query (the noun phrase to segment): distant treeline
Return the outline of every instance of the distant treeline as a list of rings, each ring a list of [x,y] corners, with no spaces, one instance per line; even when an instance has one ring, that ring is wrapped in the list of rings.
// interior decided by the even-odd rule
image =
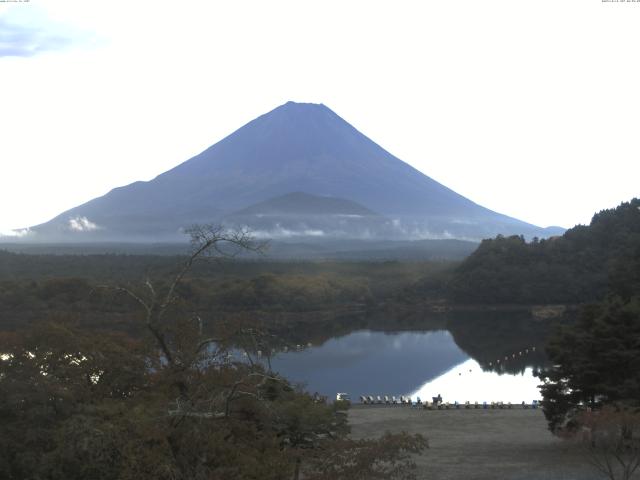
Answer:
[[[102,281],[106,280],[126,282],[144,280],[145,276],[162,277],[175,273],[187,258],[187,251],[183,255],[123,254],[63,254],[65,255],[16,253],[1,249],[0,243],[0,281],[9,280],[40,280],[56,278],[81,278]],[[443,270],[456,263],[444,261],[350,261],[346,260],[332,261],[293,261],[245,260],[221,258],[215,259],[211,258],[196,262],[188,277],[213,279],[252,278],[265,274],[282,275],[303,275],[307,276],[332,275],[344,278],[367,278],[372,284],[372,290],[389,290],[407,282],[419,279],[422,275]]]
[[[413,283],[427,272],[437,272],[449,268],[449,264],[438,262],[264,262],[204,260],[196,264],[179,289],[180,297],[190,310],[199,312],[208,318],[222,313],[231,314],[250,313],[255,316],[284,318],[283,314],[342,310],[354,307],[366,308],[394,297],[397,291]],[[130,330],[132,319],[141,309],[129,298],[106,287],[123,286],[144,293],[144,282],[147,277],[160,285],[173,277],[186,257],[123,255],[38,255],[18,254],[0,251],[0,329],[14,329],[35,321],[73,316],[82,325]]]
[[[181,298],[200,311],[236,311],[301,312],[333,309],[356,304],[372,306],[384,302],[411,304],[420,301],[460,304],[577,304],[599,300],[610,290],[628,298],[640,289],[640,200],[635,199],[614,209],[602,211],[594,216],[590,225],[573,227],[562,236],[528,242],[521,236],[502,237],[483,241],[474,253],[461,263],[451,262],[278,261],[216,260],[197,262],[182,286]],[[132,305],[121,306],[125,300],[106,297],[95,289],[99,284],[141,286],[146,277],[157,281],[172,278],[187,256],[109,254],[89,255],[34,255],[0,250],[0,312],[3,325],[21,323],[27,318],[64,311],[82,312],[90,317],[106,311],[120,314],[131,310]]]
[[[524,304],[557,303],[574,304],[600,300],[610,289],[627,298],[640,290],[640,199],[634,199],[613,209],[601,211],[594,216],[589,226],[577,226],[567,231],[563,236],[527,242],[520,236],[502,237],[483,241],[475,252],[462,262],[440,286],[451,302],[474,304]],[[437,287],[424,280],[424,296]]]
[[[472,241],[449,239],[398,240],[323,239],[306,239],[302,241],[286,241],[270,240],[266,249],[260,253],[252,252],[236,252],[236,259],[252,262],[265,262],[269,263],[280,262],[338,261],[355,262],[370,261],[374,262],[391,261],[438,261],[461,260],[474,251],[479,243]],[[189,249],[189,243],[127,243],[109,242],[75,243],[51,243],[7,242],[1,239],[0,250],[5,250],[10,252],[37,255],[133,255],[141,257],[154,256],[184,256]]]

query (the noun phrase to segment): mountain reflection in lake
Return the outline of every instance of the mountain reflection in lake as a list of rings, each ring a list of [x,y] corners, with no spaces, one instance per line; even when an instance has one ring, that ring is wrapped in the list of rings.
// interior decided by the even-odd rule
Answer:
[[[348,392],[355,400],[361,395],[412,395],[413,400],[418,394],[424,400],[441,393],[445,401],[487,401],[496,400],[518,402],[538,398],[536,386],[540,381],[533,376],[530,368],[515,375],[500,374],[493,372],[483,372],[480,366],[458,347],[450,333],[446,331],[430,331],[378,332],[364,330],[351,333],[345,336],[328,340],[323,345],[299,351],[277,354],[272,360],[272,369],[295,382],[303,382],[310,393],[316,392],[334,399],[336,392]]]
[[[532,400],[540,400],[541,396],[538,387],[540,380],[533,376],[533,368],[528,368],[521,374],[499,374],[493,371],[484,371],[475,360],[469,359],[440,376],[427,382],[409,395],[414,399],[418,397],[431,401],[431,397],[441,394],[444,401],[464,403],[465,401],[482,403],[496,401],[519,403],[523,401],[530,404]]]

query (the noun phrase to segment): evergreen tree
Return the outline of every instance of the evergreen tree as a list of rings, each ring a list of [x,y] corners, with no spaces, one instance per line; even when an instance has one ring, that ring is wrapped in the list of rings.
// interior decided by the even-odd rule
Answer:
[[[640,296],[635,296],[626,301],[617,296],[611,296],[602,303],[584,308],[576,325],[563,327],[550,341],[547,351],[553,366],[539,374],[544,383],[541,388],[544,412],[552,431],[558,431],[563,428],[573,428],[577,427],[576,416],[582,410],[599,408],[603,405],[617,405],[623,407],[640,407]]]

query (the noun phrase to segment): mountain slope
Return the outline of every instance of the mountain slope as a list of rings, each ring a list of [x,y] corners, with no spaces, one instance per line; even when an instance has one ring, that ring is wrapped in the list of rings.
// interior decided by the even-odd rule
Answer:
[[[288,194],[268,199],[245,208],[234,214],[243,216],[252,215],[325,215],[376,216],[376,213],[357,203],[346,199],[313,195],[302,192],[293,192]]]
[[[68,238],[71,232],[84,239],[130,239],[151,236],[155,239],[176,236],[181,228],[192,223],[219,221],[226,215],[267,199],[294,192],[343,198],[356,202],[395,221],[398,235],[412,238],[455,237],[481,238],[499,233],[521,233],[527,235],[545,235],[537,227],[483,208],[435,181],[395,157],[362,134],[324,105],[289,102],[254,120],[198,155],[148,182],[136,182],[76,207],[33,229],[42,236]]]
[[[252,205],[224,218],[223,223],[231,227],[248,228],[262,236],[273,238],[309,237],[370,239],[375,236],[389,238],[394,236],[393,222],[355,202],[341,198],[320,196],[299,192],[293,192]]]

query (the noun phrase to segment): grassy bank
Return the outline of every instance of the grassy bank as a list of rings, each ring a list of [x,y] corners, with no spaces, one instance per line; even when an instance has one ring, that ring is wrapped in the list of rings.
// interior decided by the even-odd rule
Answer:
[[[354,438],[370,438],[379,436],[386,431],[395,432],[406,431],[412,434],[419,433],[428,438],[430,447],[424,454],[417,458],[418,478],[441,480],[465,479],[470,480],[593,480],[600,478],[588,463],[587,458],[580,447],[553,437],[548,430],[542,410],[454,410],[432,411],[406,407],[372,408],[356,408],[349,410],[349,420]]]

